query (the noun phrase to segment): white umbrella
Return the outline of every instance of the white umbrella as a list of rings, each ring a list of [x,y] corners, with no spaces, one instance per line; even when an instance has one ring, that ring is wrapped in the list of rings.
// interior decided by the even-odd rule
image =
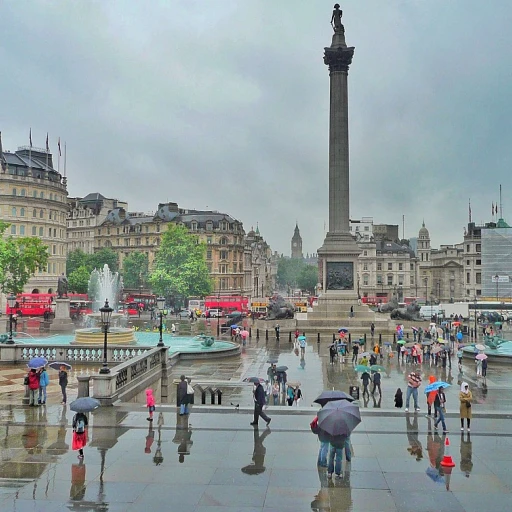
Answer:
[[[478,350],[482,350],[482,351],[486,349],[486,347],[484,345],[480,344],[476,344],[475,347]]]

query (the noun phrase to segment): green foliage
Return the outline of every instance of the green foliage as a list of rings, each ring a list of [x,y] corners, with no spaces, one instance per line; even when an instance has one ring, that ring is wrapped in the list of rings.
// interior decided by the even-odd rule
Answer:
[[[117,253],[113,250],[109,248],[104,248],[99,251],[94,253],[95,254],[88,255],[88,260],[91,271],[95,268],[99,270],[106,264],[108,265],[112,273],[118,272],[119,268],[119,262]]]
[[[82,265],[70,273],[68,276],[69,289],[76,293],[88,293],[88,284],[90,277],[90,270],[86,266]]]
[[[313,295],[315,291],[315,286],[317,285],[319,277],[318,268],[312,265],[307,265],[302,268],[298,277],[297,283],[299,288],[304,291],[308,291]]]
[[[15,238],[11,237],[3,238],[4,233],[9,224],[0,221],[0,288],[2,292],[6,294],[11,292],[15,294],[22,292],[24,286],[33,275],[40,269],[46,269],[48,258],[48,247],[42,243],[41,239],[34,237],[27,237]]]
[[[66,272],[69,277],[72,274],[81,267],[85,267],[89,270],[89,274],[92,269],[89,264],[89,255],[80,249],[76,249],[69,252],[67,256],[66,265]]]
[[[154,291],[160,295],[169,296],[181,295],[185,297],[196,296],[204,296],[210,294],[213,289],[213,284],[208,271],[205,260],[206,252],[206,244],[200,243],[197,236],[192,234],[183,226],[169,224],[168,229],[162,237],[159,249],[155,256],[154,267],[149,277],[149,281]]]
[[[123,283],[126,288],[137,288],[142,285],[143,286],[147,283],[149,272],[149,262],[146,254],[138,252],[132,252],[123,260]]]
[[[307,266],[303,259],[293,259],[281,257],[278,262],[277,281],[280,286],[284,288],[289,286],[294,288],[298,286],[298,280],[303,268]]]

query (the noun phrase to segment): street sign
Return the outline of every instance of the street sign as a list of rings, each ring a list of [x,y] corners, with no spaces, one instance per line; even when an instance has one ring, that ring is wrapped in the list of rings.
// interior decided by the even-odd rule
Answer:
[[[495,283],[506,283],[510,282],[510,276],[506,275],[495,275],[491,277],[492,282]]]
[[[358,386],[350,386],[349,389],[349,393],[352,398],[354,398],[354,400],[359,400],[360,395],[360,391]]]

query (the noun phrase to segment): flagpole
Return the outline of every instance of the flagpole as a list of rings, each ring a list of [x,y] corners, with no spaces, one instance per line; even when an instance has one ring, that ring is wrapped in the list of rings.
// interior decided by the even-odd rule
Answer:
[[[503,218],[502,207],[502,186],[500,183],[500,218]]]
[[[48,159],[49,145],[48,138],[48,134],[47,132],[46,145],[46,171],[48,171]]]
[[[67,144],[65,141],[64,158],[64,177],[66,177],[66,172],[67,154]]]
[[[30,172],[32,169],[31,155],[32,149],[32,142],[31,129],[30,127],[29,138],[29,166]],[[29,173],[32,175],[32,172]]]
[[[58,172],[60,175],[60,159],[61,155],[60,146],[60,138],[59,136],[58,143]]]

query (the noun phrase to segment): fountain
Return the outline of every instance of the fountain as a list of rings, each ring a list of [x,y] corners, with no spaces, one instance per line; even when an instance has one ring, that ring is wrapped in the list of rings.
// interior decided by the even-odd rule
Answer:
[[[94,269],[91,273],[88,285],[88,294],[92,302],[93,312],[92,314],[87,315],[87,323],[92,322],[93,326],[75,330],[75,340],[71,343],[82,344],[89,344],[93,345],[102,344],[104,339],[104,331],[102,326],[98,326],[101,320],[101,314],[98,309],[104,304],[106,298],[110,305],[114,310],[111,317],[111,323],[108,333],[108,339],[111,344],[135,344],[137,341],[134,334],[134,329],[121,326],[119,324],[125,320],[123,314],[117,312],[119,294],[123,287],[122,279],[117,272],[112,273],[108,265],[106,263],[102,270]]]
[[[489,362],[510,364],[512,357],[512,341],[506,340],[498,336],[484,336],[482,344],[485,346],[485,350],[481,351],[475,348],[475,344],[473,344],[466,346],[462,349],[464,357],[469,358],[474,358],[477,353],[481,352],[485,353],[488,357]]]

